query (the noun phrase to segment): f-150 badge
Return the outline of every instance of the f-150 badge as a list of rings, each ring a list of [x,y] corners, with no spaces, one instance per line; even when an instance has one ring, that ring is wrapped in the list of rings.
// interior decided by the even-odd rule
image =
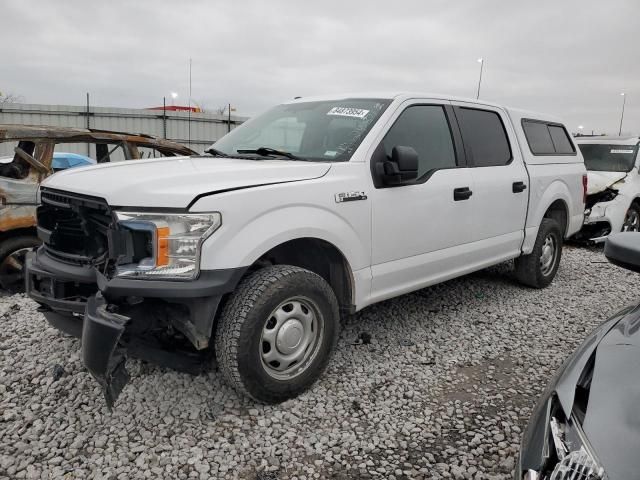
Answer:
[[[350,192],[344,192],[335,194],[335,199],[336,203],[348,202],[352,201],[363,200],[367,200],[367,195],[363,192],[355,191]]]

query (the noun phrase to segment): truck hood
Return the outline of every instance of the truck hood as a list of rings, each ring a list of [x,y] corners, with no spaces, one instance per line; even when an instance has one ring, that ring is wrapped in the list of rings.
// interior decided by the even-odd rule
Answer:
[[[41,185],[51,188],[104,198],[110,205],[117,206],[186,208],[197,195],[255,186],[306,180],[322,177],[332,166],[327,163],[266,159],[262,160],[204,157],[177,157],[143,160],[132,160],[71,169],[59,172],[46,179]]]
[[[587,194],[592,194],[601,192],[615,183],[628,176],[626,172],[617,172],[595,171],[587,171],[588,179],[588,183]]]

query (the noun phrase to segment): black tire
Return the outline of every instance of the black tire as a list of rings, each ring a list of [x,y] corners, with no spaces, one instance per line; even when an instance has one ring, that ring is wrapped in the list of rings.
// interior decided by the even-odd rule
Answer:
[[[636,232],[640,231],[640,205],[635,200],[630,206],[626,213],[623,225],[621,229],[622,232],[628,232],[626,231]]]
[[[535,288],[543,288],[549,285],[553,281],[559,266],[561,258],[563,241],[563,235],[557,220],[544,217],[539,228],[535,244],[532,253],[528,255],[523,255],[515,260],[515,271],[518,281],[523,284]],[[542,263],[543,248],[548,238],[555,242],[555,249],[552,264],[547,268],[543,268]]]
[[[40,245],[40,240],[34,236],[25,235],[7,238],[0,243],[0,287],[5,290],[11,293],[17,293],[24,292],[25,288],[24,281],[24,254],[29,250]]]
[[[326,366],[337,342],[340,322],[338,303],[333,290],[323,278],[313,272],[297,267],[285,265],[277,265],[263,268],[251,274],[242,281],[224,307],[216,329],[215,344],[216,359],[221,372],[227,383],[240,393],[264,403],[278,403],[297,396],[306,390],[320,377]],[[299,349],[300,339],[293,347],[285,346],[285,348],[296,348],[306,356],[297,367],[293,362],[291,369],[300,369],[299,373],[290,378],[273,378],[277,373],[264,358],[272,348],[264,339],[264,333],[270,328],[274,330],[273,340],[287,334],[285,325],[297,319],[283,321],[279,317],[277,328],[268,326],[276,320],[276,315],[295,302],[307,316],[311,309],[316,327],[313,346]],[[303,335],[303,331],[313,332],[313,328],[302,327],[294,335]],[[279,343],[276,352],[280,356]]]

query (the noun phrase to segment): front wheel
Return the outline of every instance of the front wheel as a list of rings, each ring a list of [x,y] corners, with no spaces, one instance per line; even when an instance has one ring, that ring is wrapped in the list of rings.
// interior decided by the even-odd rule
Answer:
[[[551,283],[555,276],[559,266],[561,258],[563,239],[562,233],[559,225],[556,220],[549,218],[543,218],[539,228],[532,254],[524,255],[515,260],[515,268],[516,276],[519,282],[525,285],[536,288],[543,288],[547,286]]]
[[[243,280],[224,307],[217,327],[215,342],[216,357],[222,374],[226,381],[239,392],[261,402],[276,403],[295,397],[309,388],[321,374],[326,366],[337,340],[339,329],[339,310],[335,294],[325,280],[316,274],[302,268],[284,265],[265,267],[253,273]]]

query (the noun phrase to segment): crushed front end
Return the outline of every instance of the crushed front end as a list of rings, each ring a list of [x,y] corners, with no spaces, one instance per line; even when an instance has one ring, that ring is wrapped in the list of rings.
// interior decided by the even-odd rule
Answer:
[[[183,370],[195,371],[209,345],[215,316],[222,297],[233,290],[243,273],[244,269],[200,270],[198,263],[202,243],[220,224],[219,214],[193,214],[186,212],[154,212],[132,213],[110,206],[104,199],[42,187],[41,204],[37,212],[38,235],[44,244],[27,257],[26,288],[28,295],[41,305],[41,311],[50,323],[64,332],[82,338],[82,358],[86,367],[102,387],[107,404],[111,408],[129,378],[125,368],[126,356],[130,354]]]
[[[626,213],[631,200],[614,188],[608,187],[601,191],[587,195],[586,199],[584,224],[581,230],[574,236],[574,240],[592,243],[602,243],[610,233],[622,231]]]

